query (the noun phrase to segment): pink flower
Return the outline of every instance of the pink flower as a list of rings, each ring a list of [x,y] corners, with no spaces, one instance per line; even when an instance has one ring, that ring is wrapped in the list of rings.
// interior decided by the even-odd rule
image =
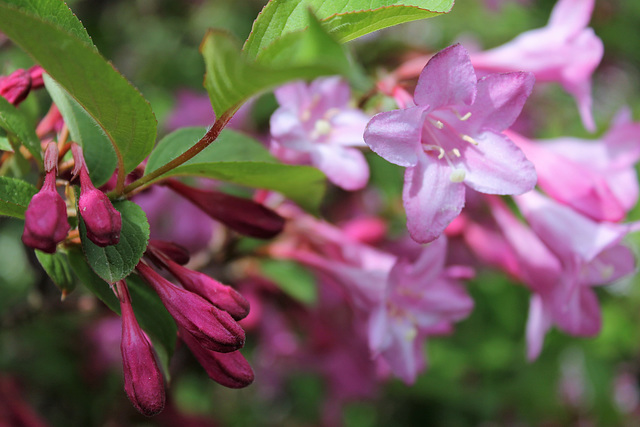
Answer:
[[[423,347],[425,337],[451,332],[452,323],[467,318],[473,307],[473,302],[457,279],[462,270],[455,267],[445,268],[446,246],[446,237],[442,236],[422,249],[415,260],[400,258],[389,273],[386,289],[386,296],[372,311],[369,318],[369,344],[374,356],[381,356],[389,365],[393,373],[408,384],[414,383],[418,373],[425,365]]]
[[[55,253],[57,244],[64,240],[70,229],[67,217],[66,203],[57,191],[55,182],[57,171],[58,152],[56,143],[50,142],[45,152],[44,162],[46,175],[44,184],[40,190],[31,200],[25,213],[25,226],[22,237],[23,243],[29,247],[49,253]]]
[[[130,400],[139,412],[147,416],[152,416],[162,411],[165,403],[165,393],[163,376],[156,362],[153,349],[136,320],[127,287],[123,280],[115,284],[119,296],[122,318],[122,329],[121,348],[124,376],[125,390]]]
[[[350,93],[348,85],[338,77],[319,78],[308,85],[303,82],[294,82],[281,87],[274,92],[280,106],[271,116],[272,151],[282,160],[294,163],[309,163],[322,171],[332,183],[346,190],[358,190],[365,186],[369,177],[369,169],[362,153],[353,147],[364,146],[362,134],[369,118],[362,111],[349,107]]]
[[[640,124],[632,122],[627,111],[623,111],[615,120],[610,130],[599,140],[585,140],[567,137],[541,141],[532,141],[510,131],[509,135],[535,165],[538,176],[538,184],[548,195],[597,221],[621,221],[635,205],[638,199],[638,180],[634,165],[640,160]]]
[[[97,189],[92,183],[79,145],[73,144],[72,149],[75,165],[73,174],[80,174],[81,193],[78,202],[78,210],[85,224],[87,232],[87,237],[95,244],[101,247],[118,244],[120,238],[120,234],[122,227],[122,221],[121,214],[113,206],[106,194]]]
[[[174,285],[141,261],[136,267],[139,274],[159,296],[165,306],[178,325],[191,335],[200,346],[213,351],[222,352],[231,352],[237,350],[243,346],[245,341],[245,335],[243,330],[227,312],[219,309],[198,295]]]
[[[543,82],[552,81],[561,83],[565,90],[575,97],[584,124],[587,129],[593,131],[595,127],[591,111],[592,103],[590,77],[602,59],[604,49],[602,41],[597,37],[592,29],[587,27],[596,0],[559,0],[553,9],[547,26],[523,33],[511,41],[501,46],[486,51],[473,54],[471,58],[473,64],[476,68],[494,72],[523,70],[533,72],[537,80]]]
[[[31,77],[29,72],[22,69],[16,70],[8,76],[0,76],[0,96],[4,97],[10,103],[17,106],[27,97],[31,89]]]
[[[365,140],[372,150],[390,162],[406,167],[403,197],[409,232],[414,240],[423,243],[434,241],[460,212],[465,202],[465,184],[476,191],[491,194],[521,194],[533,188],[536,180],[535,170],[519,148],[501,132],[515,121],[532,89],[534,82],[532,73],[491,74],[478,81],[466,50],[461,45],[454,45],[436,54],[428,63],[420,75],[414,96],[415,107],[380,113],[369,122],[364,135]]]

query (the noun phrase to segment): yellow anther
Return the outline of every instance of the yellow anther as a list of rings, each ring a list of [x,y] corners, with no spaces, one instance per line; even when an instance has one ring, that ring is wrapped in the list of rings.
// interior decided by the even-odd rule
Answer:
[[[461,153],[460,153],[459,149],[455,148],[453,149],[452,150],[452,154],[457,157],[461,157]]]
[[[464,116],[460,117],[459,116],[459,120],[464,121],[468,120],[471,116],[472,114],[471,112],[467,112]]]
[[[478,142],[474,140],[471,136],[464,134],[460,136],[465,141],[473,145],[478,145]]]
[[[465,170],[461,169],[455,169],[451,172],[450,177],[450,181],[455,183],[459,183],[464,181],[466,175]]]

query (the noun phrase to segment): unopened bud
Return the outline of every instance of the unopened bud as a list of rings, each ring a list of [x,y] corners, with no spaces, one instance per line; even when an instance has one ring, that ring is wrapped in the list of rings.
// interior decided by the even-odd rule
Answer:
[[[30,75],[28,71],[22,69],[18,69],[8,76],[0,77],[0,95],[7,99],[12,104],[16,106],[26,98],[29,93],[32,84]]]
[[[226,194],[221,192],[202,190],[191,187],[174,180],[166,180],[165,185],[192,202],[212,218],[221,222],[233,230],[245,235],[258,238],[270,238],[280,233],[284,226],[285,220],[278,214],[262,205],[251,200]]]
[[[122,221],[121,214],[115,209],[107,196],[93,185],[91,181],[79,146],[75,143],[72,148],[75,163],[74,174],[80,174],[81,193],[78,202],[79,212],[85,224],[87,232],[87,236],[92,242],[101,247],[118,244],[122,227]]]
[[[162,302],[177,324],[192,336],[199,345],[212,351],[229,352],[237,350],[243,346],[245,341],[244,331],[232,317],[225,311],[219,309],[198,295],[176,286],[165,279],[143,262],[139,262],[136,269],[141,276],[159,296]]]
[[[25,225],[22,237],[23,243],[31,248],[38,249],[44,252],[51,253],[55,253],[57,244],[64,240],[70,229],[67,217],[67,210],[65,202],[56,189],[55,181],[56,177],[56,167],[54,166],[47,171],[44,184],[41,189],[31,200],[25,213]],[[47,152],[51,156],[55,154],[57,160],[57,149],[50,149],[48,146]]]
[[[137,410],[147,416],[152,416],[162,411],[165,403],[165,393],[163,376],[157,364],[152,347],[138,323],[134,314],[128,290],[125,281],[120,281],[116,285],[121,307],[122,321],[121,350],[123,365],[125,390],[130,400]]]
[[[205,370],[211,379],[226,387],[233,388],[242,388],[251,384],[254,379],[254,372],[249,364],[239,351],[224,353],[217,352],[206,349],[200,346],[189,333],[187,333],[180,328],[180,337],[191,351],[194,356]]]
[[[197,294],[204,298],[220,309],[229,313],[235,320],[239,320],[247,316],[249,312],[249,302],[237,291],[231,287],[223,284],[201,272],[195,271],[182,266],[160,255],[158,259],[167,270],[169,270],[187,290]]]
[[[161,240],[151,239],[149,241],[149,248],[155,252],[159,251],[159,252],[180,265],[184,265],[188,263],[190,258],[190,255],[187,249],[182,246],[175,243]]]

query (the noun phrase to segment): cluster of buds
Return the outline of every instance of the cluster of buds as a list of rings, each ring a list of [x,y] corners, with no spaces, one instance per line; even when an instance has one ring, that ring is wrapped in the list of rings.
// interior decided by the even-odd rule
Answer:
[[[42,75],[43,69],[39,66],[34,66],[28,70],[20,69],[16,70],[8,76],[0,76],[0,95],[6,99],[12,104],[16,106],[20,104],[27,97],[31,90],[40,88],[44,86]]]
[[[245,340],[244,329],[236,322],[249,315],[249,302],[234,289],[202,273],[191,270],[180,264],[188,262],[188,254],[178,246],[167,242],[151,240],[147,252],[147,257],[159,267],[164,268],[172,274],[182,286],[175,285],[157,272],[144,261],[140,261],[136,267],[137,274],[158,294],[165,307],[177,323],[179,336],[205,370],[211,379],[229,388],[241,388],[253,383],[254,373],[248,362],[238,350],[243,347]],[[126,393],[136,408],[145,415],[154,415],[163,409],[165,396],[162,375],[155,360],[152,347],[135,320],[125,281],[119,281],[114,288],[121,302],[122,318],[122,335],[121,348],[123,361]]]
[[[25,245],[49,253],[54,253],[58,244],[67,237],[70,227],[67,217],[67,207],[65,201],[56,189],[56,182],[58,159],[58,149],[55,142],[50,142],[46,149],[44,157],[45,180],[41,189],[31,200],[25,213],[25,226],[22,239]],[[73,157],[75,162],[74,175],[80,174],[81,193],[78,202],[78,210],[86,226],[88,238],[97,245],[103,247],[118,243],[122,226],[121,214],[114,208],[107,196],[92,184],[80,147],[75,142],[72,146]]]

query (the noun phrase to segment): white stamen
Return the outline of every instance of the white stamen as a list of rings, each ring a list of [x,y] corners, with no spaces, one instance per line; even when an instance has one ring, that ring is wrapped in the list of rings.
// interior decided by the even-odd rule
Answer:
[[[471,112],[467,112],[464,116],[460,117],[459,116],[459,120],[464,121],[468,120],[471,116],[472,114]]]
[[[460,136],[465,141],[473,145],[478,145],[478,142],[474,140],[471,136],[464,134]]]
[[[325,135],[329,134],[331,131],[331,124],[326,120],[321,120],[323,119],[319,120],[315,123],[314,132],[317,136]]]
[[[440,130],[444,128],[444,124],[440,120],[434,121],[430,120],[433,126],[434,126],[438,129],[440,129]]]
[[[452,154],[457,157],[461,157],[461,153],[460,153],[459,149],[455,148],[453,149],[452,150]]]
[[[451,173],[450,177],[450,181],[455,183],[459,183],[464,181],[466,175],[465,170],[461,169],[454,169]]]
[[[404,338],[409,342],[413,341],[416,338],[417,334],[417,329],[414,327],[406,331]]]
[[[446,155],[445,151],[442,147],[435,145],[423,145],[423,149],[425,152],[428,151],[438,151],[439,153],[437,159],[441,159]]]

